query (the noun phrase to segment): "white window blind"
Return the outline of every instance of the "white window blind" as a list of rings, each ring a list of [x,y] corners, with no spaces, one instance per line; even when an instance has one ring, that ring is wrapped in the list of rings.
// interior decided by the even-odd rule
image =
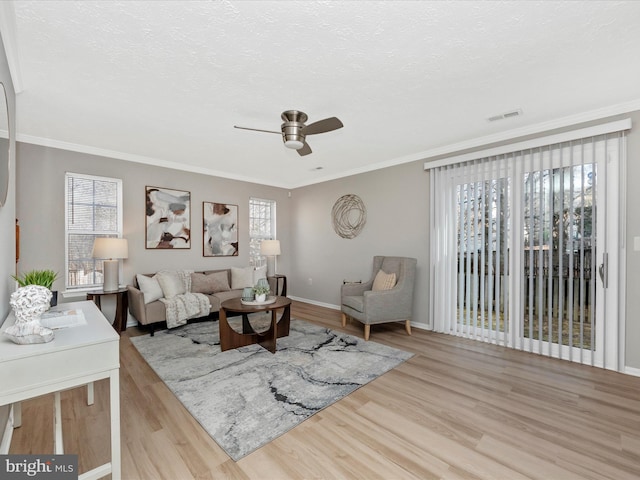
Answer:
[[[250,225],[250,264],[254,266],[261,266],[267,263],[260,253],[260,245],[263,239],[271,240],[276,238],[276,202],[272,200],[261,199],[252,197],[250,200],[250,211],[249,215]]]
[[[103,283],[103,271],[102,260],[92,258],[93,243],[96,237],[122,237],[122,180],[113,178],[92,176],[67,172],[65,176],[65,200],[66,272],[66,289],[97,287]]]
[[[621,184],[619,170],[624,166],[625,132],[615,132],[543,145],[471,159],[455,163],[444,161],[431,169],[431,322],[435,331],[456,335],[579,362],[616,369],[619,362],[618,337],[620,314],[617,292],[619,281],[617,269],[620,253],[619,194]]]

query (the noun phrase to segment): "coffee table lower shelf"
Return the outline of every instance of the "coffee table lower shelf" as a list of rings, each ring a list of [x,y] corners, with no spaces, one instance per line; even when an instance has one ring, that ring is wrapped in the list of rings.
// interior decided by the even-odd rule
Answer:
[[[272,353],[276,353],[276,339],[289,335],[290,323],[290,310],[291,300],[285,297],[278,296],[273,303],[262,305],[244,305],[239,298],[231,299],[222,303],[219,313],[219,326],[221,351],[223,351],[254,344],[258,344]],[[269,329],[259,333],[254,330],[249,321],[248,316],[251,313],[267,312],[271,311],[271,323]],[[227,320],[227,313],[238,313],[242,315],[242,332],[238,332],[231,327]],[[277,310],[283,310],[280,319],[277,318]]]

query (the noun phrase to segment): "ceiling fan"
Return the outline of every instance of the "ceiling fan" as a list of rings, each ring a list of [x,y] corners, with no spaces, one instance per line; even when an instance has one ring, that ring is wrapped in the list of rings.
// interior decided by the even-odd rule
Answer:
[[[233,128],[269,133],[281,134],[286,147],[296,150],[301,157],[313,153],[306,141],[306,136],[316,134],[329,132],[343,127],[342,121],[335,117],[331,117],[306,125],[305,124],[308,118],[306,113],[296,110],[287,110],[280,115],[284,123],[281,124],[281,131],[282,132],[237,126]]]

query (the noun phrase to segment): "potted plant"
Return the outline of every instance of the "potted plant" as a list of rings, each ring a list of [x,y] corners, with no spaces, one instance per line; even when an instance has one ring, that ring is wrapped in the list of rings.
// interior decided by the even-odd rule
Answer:
[[[53,291],[52,289],[54,281],[58,278],[58,273],[48,269],[46,270],[32,270],[19,276],[12,275],[12,277],[18,284],[21,288],[28,285],[39,285],[51,290],[53,295],[51,301],[51,306],[55,306],[57,303],[57,291]]]
[[[265,301],[267,296],[270,292],[270,290],[269,286],[265,285],[257,284],[253,289],[255,296],[255,300],[258,302],[263,302]]]

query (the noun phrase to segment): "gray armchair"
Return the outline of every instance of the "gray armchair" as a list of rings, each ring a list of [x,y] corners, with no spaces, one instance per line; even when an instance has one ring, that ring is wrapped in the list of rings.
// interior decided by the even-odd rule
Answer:
[[[411,336],[411,328],[410,323],[412,314],[413,294],[417,260],[414,258],[375,256],[373,262],[373,270],[371,279],[367,283],[355,284],[344,284],[341,288],[342,327],[346,325],[347,317],[355,319],[364,324],[364,339],[368,341],[370,334],[370,325],[391,322],[404,321],[406,332]],[[380,270],[387,274],[396,273],[396,284],[392,289],[372,291],[374,280]]]

